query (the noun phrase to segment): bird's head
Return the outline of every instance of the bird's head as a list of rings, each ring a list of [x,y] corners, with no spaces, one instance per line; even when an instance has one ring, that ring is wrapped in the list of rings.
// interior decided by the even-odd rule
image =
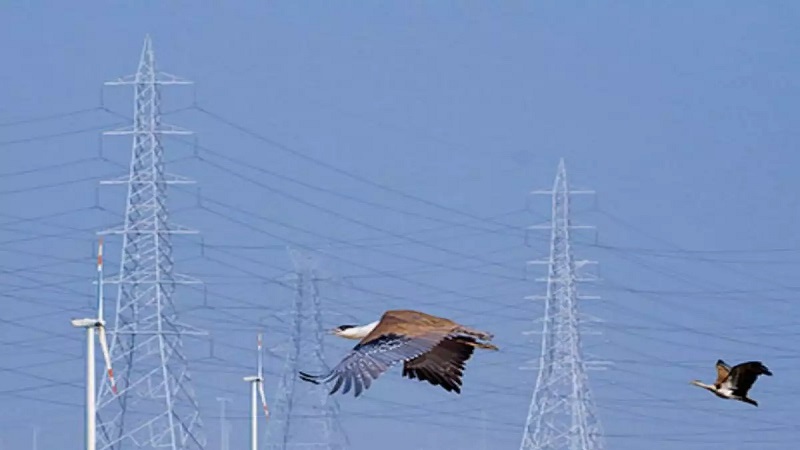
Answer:
[[[356,327],[355,325],[341,325],[329,330],[329,333],[340,337],[347,338],[352,338],[351,336],[353,332]]]
[[[715,386],[704,383],[702,381],[698,380],[693,380],[689,382],[691,383],[690,384],[706,389],[713,392],[717,392]]]
[[[341,325],[329,331],[329,333],[343,338],[358,340],[362,339],[370,333],[377,323],[376,321],[375,323],[363,326],[349,325]]]

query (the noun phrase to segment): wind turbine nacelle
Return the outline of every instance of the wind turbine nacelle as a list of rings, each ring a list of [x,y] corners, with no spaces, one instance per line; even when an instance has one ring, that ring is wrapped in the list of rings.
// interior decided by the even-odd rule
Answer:
[[[260,377],[256,376],[248,376],[243,378],[243,380],[246,382],[258,382],[262,381]]]
[[[99,321],[95,318],[84,318],[80,319],[72,319],[71,322],[72,326],[76,327],[85,328],[93,327],[97,326]]]

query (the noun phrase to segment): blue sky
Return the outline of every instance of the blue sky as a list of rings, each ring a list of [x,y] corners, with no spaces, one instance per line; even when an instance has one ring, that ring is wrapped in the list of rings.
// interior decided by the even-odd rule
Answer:
[[[589,376],[609,449],[700,449],[719,444],[731,449],[784,449],[799,437],[792,415],[800,401],[783,393],[800,370],[794,342],[800,329],[793,277],[800,261],[796,166],[800,34],[797,2],[551,2],[255,2],[85,3],[17,2],[0,5],[4,63],[0,85],[0,287],[4,309],[0,327],[0,448],[25,448],[38,426],[40,449],[82,442],[83,338],[68,319],[91,311],[95,232],[121,223],[125,190],[97,182],[126,173],[131,143],[124,137],[100,137],[101,131],[126,125],[132,110],[130,89],[102,87],[103,82],[135,71],[144,36],[151,34],[160,69],[196,81],[194,86],[164,90],[164,121],[197,132],[194,138],[165,140],[170,171],[196,179],[197,185],[175,189],[168,200],[174,221],[199,230],[201,235],[175,240],[176,269],[205,280],[207,293],[182,289],[174,297],[185,321],[212,333],[215,357],[211,358],[207,338],[185,342],[210,448],[220,448],[218,396],[230,396],[231,449],[247,445],[248,388],[240,377],[252,374],[254,333],[266,329],[268,396],[273,401],[289,338],[288,312],[293,293],[274,281],[294,270],[284,247],[318,248],[320,268],[335,278],[320,284],[325,326],[372,321],[386,308],[419,308],[495,332],[500,351],[471,359],[461,397],[386,373],[362,398],[338,397],[341,422],[354,449],[368,449],[379,438],[386,450],[413,448],[518,449],[536,374],[519,368],[539,356],[538,338],[521,332],[540,329],[541,305],[522,298],[545,290],[525,275],[525,261],[547,255],[547,235],[532,235],[526,247],[523,228],[548,219],[548,198],[529,198],[528,191],[551,186],[559,158],[565,158],[571,186],[597,190],[597,197],[574,200],[574,222],[596,225],[599,232],[575,234],[575,257],[598,260],[601,281],[580,289],[603,298],[580,304],[583,311],[602,320],[585,337],[586,355],[614,364]],[[776,373],[751,391],[761,407],[719,400],[687,383],[692,379],[712,380],[718,357],[730,363],[760,358]],[[326,338],[327,363],[334,364],[352,343]],[[109,272],[118,270],[121,240],[108,240]],[[310,424],[297,438],[315,439]]]

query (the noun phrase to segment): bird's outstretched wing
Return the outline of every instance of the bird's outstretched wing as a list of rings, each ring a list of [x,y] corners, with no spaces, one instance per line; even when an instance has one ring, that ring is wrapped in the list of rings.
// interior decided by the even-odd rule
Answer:
[[[714,384],[717,385],[721,385],[726,379],[730,373],[731,367],[726,364],[723,360],[719,359],[716,363],[717,377]]]
[[[404,363],[402,375],[412,379],[416,378],[422,381],[426,381],[435,386],[441,385],[447,391],[461,392],[462,377],[466,362],[474,352],[474,347],[464,341],[474,341],[473,338],[460,336],[455,338],[448,338],[443,340],[430,351]]]
[[[741,396],[746,396],[749,390],[755,382],[759,375],[764,375],[773,376],[767,367],[763,365],[760,361],[751,361],[735,365],[730,371],[729,376],[725,382],[733,392],[734,395]]]
[[[376,338],[366,342],[362,341],[331,370],[325,375],[311,375],[303,372],[299,373],[301,379],[317,384],[336,380],[329,394],[333,394],[343,386],[342,394],[347,394],[352,387],[357,398],[364,389],[368,389],[373,381],[395,364],[413,359],[430,350],[448,335],[434,332],[413,336],[406,336],[393,333],[382,334]]]

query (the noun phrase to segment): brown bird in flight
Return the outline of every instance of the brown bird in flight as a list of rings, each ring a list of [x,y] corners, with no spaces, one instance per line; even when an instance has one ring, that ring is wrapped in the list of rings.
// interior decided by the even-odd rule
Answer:
[[[757,402],[747,396],[748,392],[755,382],[759,375],[763,375],[772,376],[772,372],[759,361],[755,361],[745,362],[737,365],[732,368],[723,361],[719,359],[716,363],[717,377],[713,385],[708,385],[698,380],[694,380],[689,383],[709,390],[720,398],[736,400],[758,406]]]
[[[392,310],[384,312],[380,320],[362,326],[342,325],[332,330],[332,334],[349,339],[361,340],[328,374],[314,375],[299,371],[300,379],[317,384],[336,380],[329,394],[335,393],[344,385],[342,394],[346,394],[352,387],[356,398],[384,372],[399,362],[403,362],[402,375],[412,379],[416,378],[449,391],[461,392],[462,378],[466,363],[476,348],[499,350],[495,345],[479,341],[491,341],[493,334],[469,328],[445,318],[438,317],[412,310]]]

